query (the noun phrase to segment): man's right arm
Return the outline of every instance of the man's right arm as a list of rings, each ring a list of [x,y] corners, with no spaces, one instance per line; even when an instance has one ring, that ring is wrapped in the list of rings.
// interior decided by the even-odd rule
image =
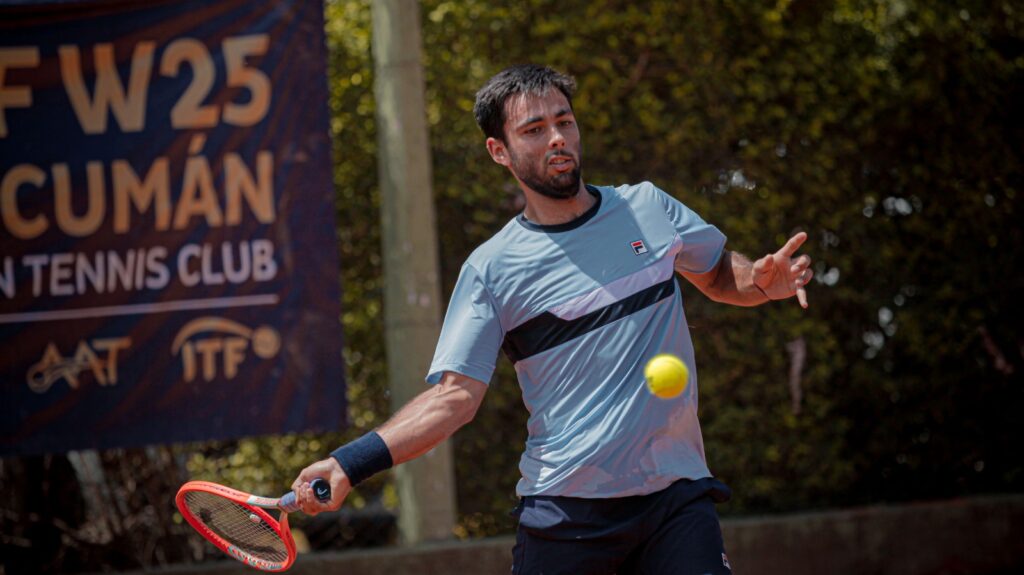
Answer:
[[[394,465],[408,461],[426,453],[441,443],[461,427],[473,419],[487,390],[487,384],[454,372],[446,372],[442,380],[411,400],[376,431],[388,450]],[[353,487],[338,461],[332,456],[306,467],[291,485],[304,512],[311,515],[324,511],[338,509]],[[308,483],[317,477],[326,479],[332,486],[332,500],[328,503],[321,503],[316,500]]]
[[[377,430],[388,447],[395,465],[408,461],[426,453],[449,437],[461,427],[473,419],[487,390],[487,384],[454,372],[446,372],[441,381],[416,397]]]

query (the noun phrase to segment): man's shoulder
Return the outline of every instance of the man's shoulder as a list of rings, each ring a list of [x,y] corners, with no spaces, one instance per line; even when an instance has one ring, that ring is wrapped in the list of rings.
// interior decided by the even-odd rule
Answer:
[[[642,181],[638,183],[625,184],[618,185],[611,189],[618,195],[629,201],[643,200],[656,200],[664,192],[650,181]]]
[[[513,217],[497,232],[473,250],[466,260],[467,264],[481,271],[491,261],[505,253],[510,245],[522,242],[520,226]]]

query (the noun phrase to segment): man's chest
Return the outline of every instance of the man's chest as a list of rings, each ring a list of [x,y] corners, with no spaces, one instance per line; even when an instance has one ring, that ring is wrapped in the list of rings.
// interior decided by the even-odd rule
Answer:
[[[663,214],[644,217],[623,207],[622,213],[604,214],[580,229],[558,234],[551,234],[532,243],[530,249],[508,254],[495,268],[498,272],[492,283],[492,291],[505,329],[510,329],[542,313],[552,313],[560,317],[569,317],[588,312],[619,300],[656,281],[663,281],[666,273],[671,274],[671,260],[678,248],[675,230]]]

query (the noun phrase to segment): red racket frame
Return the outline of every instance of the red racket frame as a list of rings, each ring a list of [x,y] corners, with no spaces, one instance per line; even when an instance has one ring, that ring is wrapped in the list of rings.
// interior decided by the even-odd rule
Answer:
[[[203,481],[190,481],[180,488],[175,499],[177,507],[188,523],[209,541],[230,556],[258,570],[278,572],[286,570],[294,563],[296,556],[295,544],[288,523],[288,513],[281,509],[280,520],[274,518],[264,508],[280,509],[279,505],[280,499],[256,496],[215,483]],[[278,535],[285,545],[287,552],[287,560],[282,563],[271,562],[253,556],[239,549],[209,529],[192,514],[185,502],[185,495],[190,492],[207,492],[230,500],[249,510],[258,516]]]

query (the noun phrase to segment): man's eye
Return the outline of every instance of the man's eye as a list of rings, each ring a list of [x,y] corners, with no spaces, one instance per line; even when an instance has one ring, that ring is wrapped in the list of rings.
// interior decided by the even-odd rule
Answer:
[[[535,134],[540,132],[540,128],[538,127],[532,127],[534,128],[530,128],[525,131],[526,134]]]

